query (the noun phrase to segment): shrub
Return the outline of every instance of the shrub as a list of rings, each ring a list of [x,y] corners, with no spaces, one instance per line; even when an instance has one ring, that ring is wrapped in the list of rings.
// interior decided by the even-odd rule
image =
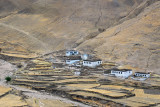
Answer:
[[[8,82],[11,81],[11,77],[7,76],[9,77],[7,77],[4,79]]]

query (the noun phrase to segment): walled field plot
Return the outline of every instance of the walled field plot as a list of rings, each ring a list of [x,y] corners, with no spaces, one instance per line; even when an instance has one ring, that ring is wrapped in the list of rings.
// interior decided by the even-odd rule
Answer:
[[[6,94],[7,93],[13,89],[9,88],[8,88],[0,86],[0,96],[2,96]]]
[[[115,98],[127,96],[127,94],[125,93],[123,93],[111,91],[100,89],[84,89],[84,91],[93,92],[91,93],[96,93],[106,96]]]
[[[17,78],[13,80],[13,84],[18,85],[25,86],[31,89],[41,90],[42,92],[45,90],[48,92],[73,99],[83,103],[88,104],[92,106],[118,106],[116,105],[122,106],[126,105],[127,106],[133,106],[137,107],[142,106],[149,106],[159,104],[160,100],[159,96],[148,91],[141,89],[136,89],[137,87],[140,88],[144,88],[148,86],[148,84],[137,81],[125,80],[120,79],[112,77],[108,77],[104,79],[104,77],[100,78],[99,75],[90,76],[74,76],[74,71],[70,70],[65,70],[63,67],[59,69],[53,67],[53,64],[44,60],[45,59],[35,59],[37,60],[32,60],[30,64],[28,65],[24,71],[18,74],[17,72]],[[33,99],[27,99],[26,101],[33,107],[45,105],[48,106],[54,104],[57,106],[64,105],[68,106],[69,105],[65,103],[58,100],[50,101],[51,100]],[[147,83],[149,79],[148,78]],[[145,87],[142,86],[145,85]],[[155,91],[155,89],[152,90]],[[69,106],[71,106],[70,103]],[[154,77],[157,78],[159,77]]]
[[[101,84],[69,84],[65,85],[67,87],[65,88],[74,89],[88,89],[99,86]]]
[[[33,63],[41,65],[50,65],[52,64],[48,62],[43,60],[44,59],[39,60],[41,59],[38,60],[37,58],[36,60],[32,60]]]
[[[128,87],[115,85],[101,85],[101,86],[97,88],[99,88],[111,90],[126,90],[130,91],[134,89],[133,87]]]
[[[74,106],[74,105],[70,103],[66,103],[59,100],[49,100],[45,99],[47,100],[44,99],[30,98],[25,100],[27,101],[27,102],[29,106],[36,107],[42,107],[40,106],[47,107],[63,107],[61,106],[66,107],[70,107]]]
[[[3,107],[12,107],[15,106],[13,107],[27,106],[27,103],[26,102],[21,100],[21,97],[11,94],[9,94],[5,96],[0,99],[0,105],[3,105]]]
[[[40,83],[44,84],[45,83],[49,83],[46,81],[42,81],[34,80],[22,79],[17,79],[13,80],[16,82],[20,82],[33,83],[39,83],[40,85]]]
[[[53,81],[53,83],[58,84],[68,84],[66,83],[71,84],[78,83],[76,84],[81,83],[88,83],[88,84],[92,83],[96,83],[97,80],[95,79],[80,79],[76,78],[78,79],[68,79],[56,81]]]
[[[103,100],[107,101],[111,101],[115,102],[119,104],[130,106],[138,107],[141,106],[148,106],[160,104],[160,94],[156,94],[152,94],[153,92],[150,93],[144,93],[147,91],[143,89],[135,89],[131,87],[120,86],[114,85],[102,85],[98,87],[96,88],[98,89],[90,88],[92,89],[87,89],[71,92],[68,93],[72,96],[73,96],[74,99],[78,100],[78,99],[85,102],[85,101],[92,102],[88,99],[91,99],[97,101],[98,98],[99,100],[99,102]],[[128,97],[124,97],[117,99],[111,98],[114,97],[122,96],[128,93],[118,93],[123,90],[124,92],[128,92],[132,91],[131,92],[136,95],[134,96]],[[150,91],[155,91],[154,92],[155,93],[158,93],[159,90],[155,90],[154,89]],[[113,97],[106,97],[108,96],[112,96]],[[107,96],[105,96],[106,94]]]

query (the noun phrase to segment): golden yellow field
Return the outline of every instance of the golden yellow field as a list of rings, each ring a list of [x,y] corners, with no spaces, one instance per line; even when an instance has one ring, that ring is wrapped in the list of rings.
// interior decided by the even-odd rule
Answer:
[[[56,81],[53,81],[53,83],[58,83],[71,82],[81,82],[79,81],[88,82],[93,82],[97,80],[95,79],[80,79],[76,78],[78,79],[68,79]]]
[[[31,68],[28,70],[40,70],[47,69],[51,69],[51,67],[39,67],[37,68]]]
[[[26,106],[27,104],[27,103],[21,100],[21,97],[11,94],[9,94],[5,96],[0,99],[0,105],[4,107],[12,107],[15,106],[13,107],[18,106]]]
[[[39,60],[32,60],[33,63],[38,64],[47,65],[51,65],[51,63],[45,61]]]
[[[128,94],[116,92],[104,90],[102,89],[83,89],[86,91],[99,93],[105,95],[114,97],[118,97],[127,95]]]
[[[134,89],[133,87],[128,87],[115,85],[102,85],[98,88],[100,88],[113,89],[120,89],[118,90],[122,89],[129,90],[130,91]]]
[[[8,88],[0,86],[0,96],[12,90],[11,88]]]
[[[100,85],[98,84],[66,84],[65,87],[66,85],[67,89],[74,89],[72,90],[77,89],[87,89],[92,88]]]
[[[28,82],[34,82],[39,83],[37,82],[42,83],[49,83],[46,81],[39,81],[35,80],[23,79],[15,79],[15,81],[19,81]]]
[[[144,93],[144,90],[142,89],[135,89],[134,92],[136,95],[136,97],[139,97],[151,99],[159,99],[160,102],[160,95],[158,94],[148,94]]]

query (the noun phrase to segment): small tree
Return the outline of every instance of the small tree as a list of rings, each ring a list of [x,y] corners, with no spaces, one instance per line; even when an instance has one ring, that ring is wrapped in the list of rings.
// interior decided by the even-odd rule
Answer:
[[[8,82],[11,81],[11,77],[7,76],[9,77],[7,77],[4,79]]]

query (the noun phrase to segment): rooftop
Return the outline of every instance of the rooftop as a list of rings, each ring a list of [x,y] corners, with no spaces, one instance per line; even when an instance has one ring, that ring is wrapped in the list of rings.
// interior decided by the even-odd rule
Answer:
[[[94,59],[88,59],[83,61],[88,61],[93,62],[97,61],[101,61],[103,60],[96,58],[92,58]]]
[[[75,52],[76,51],[77,53],[77,50],[66,50],[66,52],[70,51],[74,51]]]
[[[145,74],[149,74],[151,73],[141,72],[136,72],[134,73]]]
[[[64,59],[69,60],[81,60],[81,56],[68,56]]]
[[[119,69],[115,68],[110,70],[119,71],[125,72],[128,71],[132,71],[132,69]]]

